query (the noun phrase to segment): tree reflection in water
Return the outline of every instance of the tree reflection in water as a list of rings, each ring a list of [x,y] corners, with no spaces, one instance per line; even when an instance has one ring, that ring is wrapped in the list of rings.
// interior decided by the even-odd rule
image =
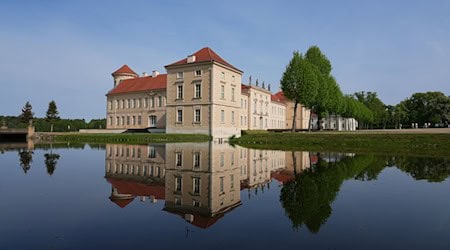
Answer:
[[[20,165],[22,168],[25,174],[30,170],[32,161],[33,153],[33,151],[25,149],[21,150],[19,150],[19,157]]]
[[[342,183],[346,180],[353,179],[365,181],[375,180],[385,167],[396,167],[411,176],[417,180],[425,179],[431,182],[440,182],[445,180],[450,174],[450,163],[449,159],[437,158],[401,157],[366,155],[357,155],[353,157],[346,156],[342,158],[326,156],[318,154],[319,158],[317,164],[299,174],[295,174],[295,178],[285,183],[281,189],[280,200],[286,214],[292,222],[293,227],[297,230],[305,225],[311,233],[318,233],[322,225],[326,223],[332,212],[332,203],[336,198]]]
[[[60,155],[59,154],[55,154],[51,152],[50,153],[50,154],[47,153],[44,155],[45,159],[45,164],[47,169],[47,173],[50,175],[52,175],[54,172],[56,167],[57,161],[60,157]]]

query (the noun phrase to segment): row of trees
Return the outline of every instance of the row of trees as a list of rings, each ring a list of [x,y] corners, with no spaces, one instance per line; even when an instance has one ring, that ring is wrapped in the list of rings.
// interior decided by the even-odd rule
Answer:
[[[25,104],[20,115],[16,117],[14,116],[0,116],[0,121],[5,121],[9,127],[14,128],[23,128],[27,126],[31,120],[33,120],[33,124],[36,130],[42,132],[51,132],[55,131],[56,132],[77,131],[80,129],[91,129],[106,128],[106,119],[93,119],[87,122],[83,119],[60,119],[57,107],[56,102],[52,100],[49,104],[48,107],[45,118],[36,118],[32,110],[32,106],[29,101]]]
[[[302,104],[318,115],[317,128],[321,128],[320,122],[323,116],[334,114],[346,117],[353,117],[362,122],[371,122],[373,119],[373,114],[364,104],[359,101],[352,95],[344,95],[335,79],[331,73],[332,67],[331,63],[327,57],[323,54],[317,46],[311,46],[304,56],[296,50],[283,75],[281,81],[281,88],[287,98],[291,99],[294,103],[294,115],[292,127],[294,132],[296,125],[295,123],[298,104]]]
[[[333,114],[348,118],[352,117],[358,120],[359,128],[371,129],[372,128],[399,128],[401,123],[405,127],[410,127],[412,123],[418,123],[422,126],[426,123],[431,123],[431,126],[447,126],[450,118],[450,97],[445,95],[441,92],[437,92],[415,93],[409,98],[394,106],[390,105],[385,105],[378,97],[376,92],[365,92],[363,91],[348,95],[344,95],[335,79],[331,73],[332,67],[331,63],[327,57],[323,54],[317,46],[311,46],[304,55],[295,50],[292,58],[287,66],[280,83],[285,96],[294,102],[294,115],[292,127],[294,132],[298,104],[302,104],[318,115],[317,128],[321,129],[321,123],[322,117]]]

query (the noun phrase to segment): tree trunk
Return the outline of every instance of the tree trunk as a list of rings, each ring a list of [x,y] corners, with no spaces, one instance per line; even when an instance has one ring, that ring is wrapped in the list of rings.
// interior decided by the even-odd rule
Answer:
[[[294,108],[294,112],[292,126],[292,132],[295,132],[296,128],[296,124],[297,112],[298,103],[299,102],[295,101]]]
[[[291,151],[293,164],[294,176],[297,176],[298,172],[297,174],[297,159],[295,153],[295,151]]]
[[[311,126],[312,122],[311,123],[312,114],[312,110],[310,110],[309,120],[308,127],[308,132],[312,131],[311,130]]]
[[[316,110],[316,111],[318,119],[317,124],[317,129],[320,130],[321,130],[321,120],[322,118],[320,114],[321,113],[319,109]]]

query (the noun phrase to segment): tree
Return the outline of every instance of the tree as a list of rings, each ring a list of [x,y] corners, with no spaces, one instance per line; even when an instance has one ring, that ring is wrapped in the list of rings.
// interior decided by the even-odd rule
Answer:
[[[50,122],[50,132],[53,132],[53,121],[55,120],[59,120],[60,118],[58,115],[57,107],[55,102],[53,99],[49,104],[48,109],[46,113],[46,120]]]
[[[317,94],[312,106],[312,110],[316,113],[318,117],[317,124],[318,129],[321,129],[321,117],[327,112],[331,105],[329,104],[330,100],[331,93],[334,89],[332,85],[337,81],[331,76],[331,64],[329,60],[320,50],[317,46],[311,46],[305,54],[305,58],[313,67],[314,72],[316,76],[318,89]]]
[[[299,103],[303,104],[306,107],[311,108],[314,102],[317,92],[317,85],[316,76],[309,62],[297,51],[295,51],[291,60],[287,66],[280,83],[282,91],[286,97],[294,102],[294,113],[292,127],[292,131],[295,132],[296,125],[296,121],[297,109]]]
[[[424,93],[415,93],[409,98],[401,102],[402,107],[408,111],[408,118],[406,119],[408,123],[417,123],[421,124],[428,123],[432,123],[432,125],[441,124],[448,124],[450,116],[450,97],[446,96],[441,92],[428,92]]]
[[[46,113],[46,119],[49,120],[56,120],[61,118],[57,115],[60,113],[58,113],[56,104],[54,100],[52,100],[49,104],[48,109]]]
[[[34,118],[34,113],[32,111],[32,105],[31,105],[28,100],[23,108],[22,107],[22,112],[19,117],[20,117],[23,122],[27,123]]]

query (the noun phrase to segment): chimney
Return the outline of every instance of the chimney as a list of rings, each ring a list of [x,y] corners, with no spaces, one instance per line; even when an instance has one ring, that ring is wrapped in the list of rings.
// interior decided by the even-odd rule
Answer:
[[[143,72],[142,75],[142,77],[144,77],[148,76],[147,72]]]
[[[155,70],[153,70],[152,73],[152,77],[156,77],[161,73],[159,71]]]
[[[196,56],[195,55],[191,55],[187,57],[187,63],[194,63],[196,60]]]

